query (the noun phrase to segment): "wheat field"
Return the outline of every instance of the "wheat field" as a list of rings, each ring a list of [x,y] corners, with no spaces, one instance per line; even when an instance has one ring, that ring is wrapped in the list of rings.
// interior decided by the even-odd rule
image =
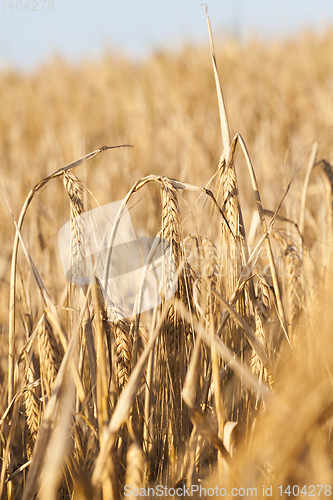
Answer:
[[[319,34],[305,32],[294,39],[264,43],[254,39],[242,44],[232,39],[203,47],[187,46],[179,52],[161,51],[138,63],[112,53],[71,65],[58,57],[27,74],[11,69],[0,72],[0,207],[1,213],[0,298],[0,499],[120,499],[141,497],[244,498],[330,497],[333,480],[333,380],[332,311],[333,178],[331,137],[333,122],[333,30]],[[77,277],[85,258],[86,212],[124,199],[136,235],[161,238],[170,250],[157,280],[162,300],[147,311],[139,310],[146,283],[142,282],[130,314],[108,296],[108,289],[94,268],[87,283],[79,284]],[[71,277],[66,281],[59,252],[58,232],[69,221],[71,228]]]

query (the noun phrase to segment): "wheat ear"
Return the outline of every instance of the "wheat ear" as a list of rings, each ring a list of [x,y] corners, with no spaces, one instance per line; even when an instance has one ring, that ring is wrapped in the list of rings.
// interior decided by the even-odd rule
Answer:
[[[126,317],[126,313],[122,310],[120,306],[116,306],[110,299],[109,297],[105,296],[105,303],[107,307],[108,322],[112,330],[116,344],[117,368],[118,387],[120,392],[123,390],[130,376],[132,367],[132,351],[133,347],[132,336],[132,329],[133,323]]]
[[[288,316],[288,334],[290,341],[292,339],[299,314],[301,310],[303,302],[302,269],[302,260],[301,253],[296,243],[291,238],[286,236],[280,232],[275,231],[272,234],[276,240],[280,243],[282,250],[287,286]]]
[[[83,215],[84,210],[83,201],[83,186],[79,179],[74,175],[70,173],[65,173],[63,180],[65,188],[69,196],[70,200],[71,216],[70,215],[72,233],[71,231],[71,245],[70,254],[71,258],[70,265],[70,273],[69,280],[74,283],[75,283],[86,274],[84,269],[85,263],[85,223]]]
[[[118,379],[119,389],[122,391],[129,378],[131,372],[132,364],[132,347],[131,328],[131,324],[125,319],[118,319],[114,326],[115,330],[116,348],[117,357]]]
[[[127,466],[125,484],[131,487],[131,492],[136,488],[140,491],[144,484],[144,455],[142,450],[140,446],[137,442],[133,442],[130,446],[127,453]],[[135,497],[132,493],[128,498],[134,499]]]
[[[256,305],[255,310],[255,324],[256,328],[255,333],[259,341],[265,348],[267,322],[269,317],[270,309],[270,288],[265,278],[260,276],[258,282],[258,289]],[[251,360],[251,368],[254,373],[258,374],[262,373],[263,367],[262,363],[259,358],[256,352],[253,349]]]
[[[63,355],[63,350],[59,343],[58,343],[52,328],[45,314],[39,330],[40,358],[40,364],[44,379],[46,383],[46,389],[48,396],[50,396],[55,379],[59,370]]]
[[[25,413],[27,422],[28,432],[28,455],[31,455],[32,449],[37,437],[39,431],[40,417],[40,411],[41,411],[39,399],[35,389],[25,391]],[[26,367],[25,374],[26,384],[32,384],[35,380],[35,374],[33,369],[30,365],[26,359]]]

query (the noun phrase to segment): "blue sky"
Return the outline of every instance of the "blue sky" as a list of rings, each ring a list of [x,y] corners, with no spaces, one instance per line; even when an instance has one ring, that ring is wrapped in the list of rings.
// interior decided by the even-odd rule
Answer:
[[[176,48],[185,42],[207,42],[208,38],[205,14],[200,0],[94,0],[0,0],[0,66],[13,65],[23,69],[31,69],[54,54],[60,54],[71,61],[78,61],[86,55],[99,57],[107,47],[114,51],[121,51],[135,58],[143,57],[154,50],[165,46]],[[281,37],[296,33],[303,28],[310,27],[319,31],[329,24],[333,25],[333,0],[207,0],[214,36],[233,34],[244,40],[253,32],[260,38]]]

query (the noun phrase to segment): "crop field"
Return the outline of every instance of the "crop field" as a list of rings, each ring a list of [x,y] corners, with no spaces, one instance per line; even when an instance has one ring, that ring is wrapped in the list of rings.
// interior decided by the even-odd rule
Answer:
[[[164,50],[136,63],[120,54],[106,53],[99,59],[70,64],[57,57],[28,74],[9,69],[0,71],[0,499],[84,500],[185,497],[199,498],[325,498],[333,495],[333,298],[332,265],[333,225],[333,30],[318,34],[306,31],[294,39],[265,43],[252,39],[243,44],[231,39],[200,46],[185,46],[179,53]]]

